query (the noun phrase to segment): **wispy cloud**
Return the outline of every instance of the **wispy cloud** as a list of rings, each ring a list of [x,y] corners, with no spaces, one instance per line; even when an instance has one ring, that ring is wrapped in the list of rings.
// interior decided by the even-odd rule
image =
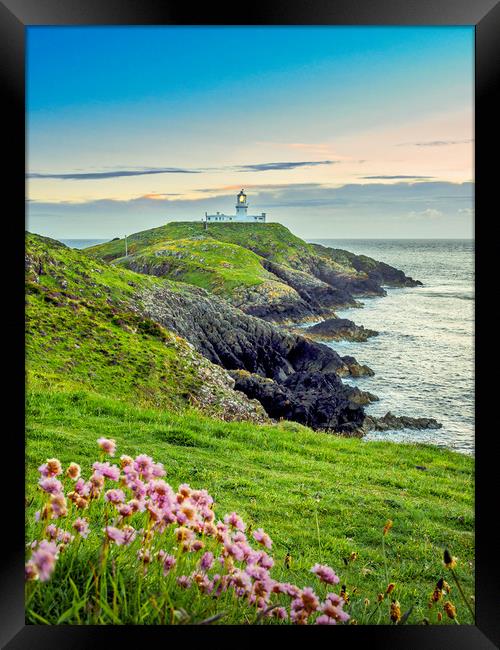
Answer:
[[[365,176],[359,177],[363,179],[378,180],[396,180],[415,179],[419,179],[430,180],[436,177],[431,176],[409,175],[374,175],[370,176]]]
[[[333,164],[340,162],[335,160],[325,160],[321,161],[300,161],[268,162],[242,165],[208,168],[183,168],[173,167],[153,168],[119,169],[100,171],[50,172],[29,172],[26,177],[34,179],[79,180],[97,180],[136,176],[162,174],[199,174],[205,172],[225,172],[229,171],[248,172],[255,172],[289,170],[299,168]]]
[[[431,141],[413,142],[401,143],[396,146],[407,146],[430,147],[436,147],[454,145],[462,144],[466,144],[470,143],[474,141],[473,139],[467,139],[463,140],[437,140]]]
[[[117,170],[94,172],[78,172],[56,173],[38,173],[32,172],[27,174],[27,178],[38,179],[77,180],[95,180],[122,177],[149,175],[170,173],[179,174],[187,174],[200,173],[200,170],[169,167],[167,168],[149,168],[129,170],[115,169]]]
[[[304,167],[310,167],[315,166],[335,164],[341,162],[334,160],[323,160],[323,161],[277,162],[262,163],[246,165],[243,165],[236,168],[238,171],[249,172],[267,171],[286,170]]]

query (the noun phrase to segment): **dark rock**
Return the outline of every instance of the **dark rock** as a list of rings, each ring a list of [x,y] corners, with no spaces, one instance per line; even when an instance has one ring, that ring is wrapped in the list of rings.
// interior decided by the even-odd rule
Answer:
[[[348,389],[335,373],[310,372],[298,372],[291,375],[281,384],[254,374],[236,371],[230,373],[235,380],[235,388],[242,391],[250,398],[257,399],[272,418],[293,420],[315,429],[344,433],[354,432],[361,426],[365,416],[361,407],[350,401]]]
[[[338,318],[330,318],[310,327],[304,329],[304,336],[320,341],[345,340],[364,342],[370,337],[379,335],[377,331],[365,328],[357,325],[352,321],[348,319]]]
[[[367,391],[363,391],[356,387],[348,387],[348,397],[351,402],[357,405],[366,405],[379,400],[377,396]]]
[[[201,353],[211,361],[230,371],[241,371],[233,375],[237,383],[236,388],[261,403],[271,417],[291,419],[312,427],[349,432],[362,425],[364,414],[362,407],[350,399],[352,387],[346,388],[338,377],[347,375],[374,374],[370,369],[357,363],[353,357],[341,357],[330,347],[284,331],[275,325],[245,314],[228,303],[198,288],[186,286],[181,290],[173,290],[166,286],[145,292],[141,296],[141,307],[149,318],[186,339]]]
[[[361,430],[365,433],[371,430],[382,431],[406,429],[404,428],[421,430],[426,429],[438,429],[442,427],[442,424],[432,418],[415,418],[407,416],[396,416],[389,412],[382,417],[366,416]]]

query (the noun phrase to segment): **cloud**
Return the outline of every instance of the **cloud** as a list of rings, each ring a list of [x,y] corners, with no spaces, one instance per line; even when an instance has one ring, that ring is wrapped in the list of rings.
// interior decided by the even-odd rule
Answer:
[[[325,160],[323,161],[312,161],[290,162],[276,162],[252,164],[236,167],[236,170],[245,172],[266,171],[286,170],[304,167],[335,164],[341,161],[329,160]]]
[[[473,139],[467,139],[463,140],[444,140],[426,141],[420,142],[402,143],[395,146],[407,146],[430,147],[447,146],[451,145],[464,144],[470,143],[474,141]]]
[[[223,172],[228,170],[242,172],[254,172],[288,170],[298,168],[313,166],[333,164],[341,161],[325,160],[323,161],[307,161],[271,162],[234,166],[230,166],[215,168],[204,168],[194,169],[172,167],[158,168],[116,169],[108,171],[77,172],[51,173],[29,172],[26,178],[35,179],[78,180],[99,180],[123,177],[162,174],[199,174],[205,172]]]
[[[80,180],[90,180],[107,179],[121,177],[148,175],[171,173],[189,174],[196,173],[201,173],[200,170],[185,169],[179,168],[172,168],[149,168],[130,170],[118,170],[95,172],[79,172],[57,173],[28,173],[26,177],[34,179]]]
[[[421,211],[412,211],[407,215],[411,218],[422,218],[426,219],[431,218],[431,219],[438,218],[444,216],[444,214],[442,211],[432,208],[428,208]]]
[[[363,179],[384,180],[394,180],[415,179],[424,179],[429,180],[435,178],[431,176],[407,175],[375,175],[371,176],[365,176],[359,177]]]

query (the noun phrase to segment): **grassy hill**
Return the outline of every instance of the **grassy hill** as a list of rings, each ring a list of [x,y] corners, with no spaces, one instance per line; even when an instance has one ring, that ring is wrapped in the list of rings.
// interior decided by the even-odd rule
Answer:
[[[404,611],[414,605],[408,623],[419,624],[425,617],[435,624],[440,605],[429,610],[428,599],[440,577],[450,580],[442,563],[443,548],[448,547],[458,559],[457,573],[467,596],[473,593],[474,532],[473,459],[441,449],[417,445],[366,442],[317,433],[290,422],[280,427],[216,421],[193,413],[179,414],[159,409],[143,409],[112,397],[84,392],[33,391],[27,402],[27,498],[35,497],[36,466],[55,454],[65,465],[74,460],[85,468],[96,458],[96,439],[102,435],[115,438],[120,452],[134,456],[143,452],[164,463],[167,473],[166,480],[173,486],[186,482],[194,488],[206,488],[215,499],[217,518],[235,509],[255,529],[262,526],[273,540],[274,578],[301,585],[311,584],[310,568],[318,561],[333,566],[351,594],[350,614],[360,623],[389,623],[388,604],[375,608],[377,594],[385,591],[388,582],[396,583],[395,595]],[[61,566],[59,589],[32,601],[30,608],[52,624],[72,605],[73,591]],[[175,588],[171,597],[197,620],[221,611],[213,601],[205,606],[202,600]],[[148,599],[159,592],[154,583],[144,587],[144,623],[161,622]],[[454,588],[451,598],[457,606],[460,623],[471,623],[471,617]],[[388,581],[386,577],[381,532],[388,518],[395,522],[385,541]],[[95,561],[98,549],[80,551],[82,563]],[[227,608],[221,623],[240,622],[236,611]],[[113,623],[113,617],[103,612],[98,622]],[[355,561],[345,566],[344,559],[352,553],[359,553]],[[294,559],[289,570],[283,561],[288,551]],[[32,539],[35,523],[29,519],[28,539]],[[123,612],[119,612],[122,622],[132,622]],[[83,589],[84,577],[79,578],[78,589]],[[33,615],[27,616],[33,622],[41,622]],[[454,623],[444,616],[443,623]],[[76,616],[65,621],[77,622]]]
[[[171,222],[159,227],[130,235],[127,239],[129,254],[133,255],[145,248],[168,240],[191,239],[198,239],[202,240],[211,239],[236,245],[250,250],[262,257],[278,263],[297,264],[311,255],[312,250],[308,244],[294,235],[285,227],[278,223],[257,224],[249,223],[232,223],[210,224],[206,230],[202,222]],[[125,249],[124,239],[120,239],[87,248],[85,252],[93,257],[108,261],[124,255]]]
[[[139,295],[145,289],[167,283],[172,290],[182,292],[183,285],[131,272],[92,260],[79,251],[69,249],[58,242],[29,234],[26,241],[26,345],[28,386],[32,389],[66,390],[87,389],[118,397],[133,403],[177,410],[190,405],[200,405],[216,414],[230,414],[233,410],[241,415],[264,417],[262,410],[231,389],[233,383],[222,369],[210,363],[184,340],[141,314]]]
[[[426,618],[435,624],[440,604],[428,609],[428,600],[438,578],[450,580],[441,562],[445,546],[458,558],[457,573],[468,596],[473,593],[474,536],[473,459],[431,446],[365,442],[319,433],[294,423],[258,424],[268,420],[260,407],[232,389],[224,370],[208,362],[185,341],[141,314],[140,291],[166,284],[175,292],[194,291],[187,285],[113,266],[45,238],[28,234],[26,244],[26,309],[27,419],[26,450],[27,543],[41,535],[33,514],[44,505],[37,484],[38,468],[47,458],[58,457],[66,467],[71,460],[81,464],[86,479],[96,455],[96,439],[103,436],[116,439],[120,454],[148,454],[166,466],[166,480],[174,486],[186,482],[195,488],[205,488],[215,497],[217,519],[236,509],[254,529],[262,527],[273,537],[274,578],[303,586],[312,583],[310,568],[316,561],[331,565],[352,595],[347,611],[360,623],[389,623],[388,601],[378,608],[376,598],[392,580],[403,611],[413,606],[408,622],[417,624]],[[127,602],[109,587],[110,606],[95,609],[85,594],[94,583],[90,570],[100,553],[96,531],[77,550],[65,549],[50,582],[28,583],[27,620],[32,623],[163,623],[157,600],[164,584],[162,577],[147,576],[129,609],[116,605]],[[221,623],[246,622],[233,602],[203,599],[173,585],[161,607],[185,609],[195,622],[222,612]],[[137,583],[124,554],[119,594],[132,593]],[[457,606],[461,623],[473,622],[454,589],[450,597]],[[96,517],[95,531],[102,529],[107,513],[92,509],[88,518]],[[388,518],[394,522],[382,553],[382,530]],[[62,517],[56,524],[68,530],[72,520]],[[287,551],[294,559],[291,568],[283,565]],[[358,553],[356,561],[343,563],[351,553]],[[136,528],[145,525],[139,513]],[[196,254],[209,258],[210,249]],[[247,253],[248,264],[256,261]]]

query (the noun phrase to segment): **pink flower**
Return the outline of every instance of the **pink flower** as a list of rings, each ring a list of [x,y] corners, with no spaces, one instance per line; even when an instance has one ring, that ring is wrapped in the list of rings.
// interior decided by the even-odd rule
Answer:
[[[36,550],[33,551],[30,562],[38,574],[40,581],[44,582],[48,580],[52,574],[55,568],[56,560],[58,556],[58,549],[55,543],[42,540],[39,544]]]
[[[311,572],[315,573],[321,581],[327,584],[335,584],[339,583],[339,577],[335,573],[329,566],[325,565],[316,564],[312,567]]]
[[[73,522],[72,526],[81,537],[87,538],[89,531],[89,526],[88,521],[84,518],[78,518]]]
[[[192,583],[192,581],[190,577],[186,576],[181,576],[177,578],[177,583],[181,588],[185,588],[186,589],[190,587]]]
[[[66,471],[66,475],[71,478],[71,479],[76,481],[80,476],[81,472],[81,467],[77,464],[73,462],[71,462]]]
[[[133,514],[133,509],[131,505],[129,504],[120,504],[118,507],[118,511],[121,516],[125,518]]]
[[[321,615],[316,619],[315,624],[318,625],[334,625],[336,624],[336,620],[326,615]]]
[[[76,482],[74,487],[74,491],[81,496],[88,496],[89,492],[90,492],[90,488],[89,484],[85,482],[83,478],[78,478]]]
[[[200,567],[203,571],[207,571],[213,566],[214,560],[214,554],[208,551],[206,552],[205,552],[200,561]]]
[[[234,512],[232,513],[224,517],[224,522],[233,528],[243,532],[247,528],[241,517]]]
[[[59,460],[55,458],[47,460],[45,464],[41,465],[38,470],[43,477],[54,477],[60,475],[62,472],[62,466]]]
[[[60,481],[52,476],[47,478],[41,478],[38,483],[41,489],[48,493],[53,495],[58,494],[62,492],[63,487]]]
[[[275,618],[283,620],[287,618],[288,616],[286,609],[283,607],[276,607],[269,613]]]
[[[104,452],[110,456],[114,456],[116,449],[116,443],[114,439],[109,439],[102,437],[97,440],[99,446]]]
[[[335,594],[329,594],[326,599],[321,608],[322,613],[335,621],[346,622],[350,618],[349,614],[343,611],[342,607],[345,601]]]
[[[67,502],[65,497],[63,493],[51,494],[50,500],[51,518],[55,518],[62,517],[66,516],[67,512]]]
[[[116,504],[123,503],[125,499],[125,496],[123,491],[119,489],[109,489],[105,494],[105,500],[112,503]]]
[[[163,565],[163,575],[166,576],[176,564],[176,559],[173,555],[167,554],[165,551],[161,550],[158,552],[158,556]]]
[[[129,545],[135,540],[137,532],[132,526],[128,525],[127,525],[122,528],[123,535],[123,544],[125,545]]]
[[[30,561],[25,564],[25,580],[29,581],[30,580],[35,580],[39,578],[38,570],[35,564],[31,561]]]
[[[115,481],[118,481],[120,476],[120,470],[117,466],[108,464],[110,462],[101,463],[103,462],[95,462],[92,467],[93,467],[95,474],[108,478]]]
[[[107,526],[103,529],[107,537],[107,539],[113,542],[117,545],[121,545],[125,544],[125,538],[123,533],[120,529],[111,526]]]
[[[312,612],[317,610],[320,604],[318,599],[312,588],[308,587],[304,587],[301,594],[300,598],[302,601],[304,609],[308,611],[308,612]]]
[[[151,471],[152,475],[153,476],[158,478],[163,476],[167,474],[162,463],[154,463]]]
[[[133,467],[139,474],[148,479],[151,478],[154,464],[152,458],[144,454],[137,456],[134,462]]]
[[[258,528],[253,534],[254,539],[259,543],[266,547],[270,549],[272,546],[272,541],[270,537],[264,532],[262,528]]]

